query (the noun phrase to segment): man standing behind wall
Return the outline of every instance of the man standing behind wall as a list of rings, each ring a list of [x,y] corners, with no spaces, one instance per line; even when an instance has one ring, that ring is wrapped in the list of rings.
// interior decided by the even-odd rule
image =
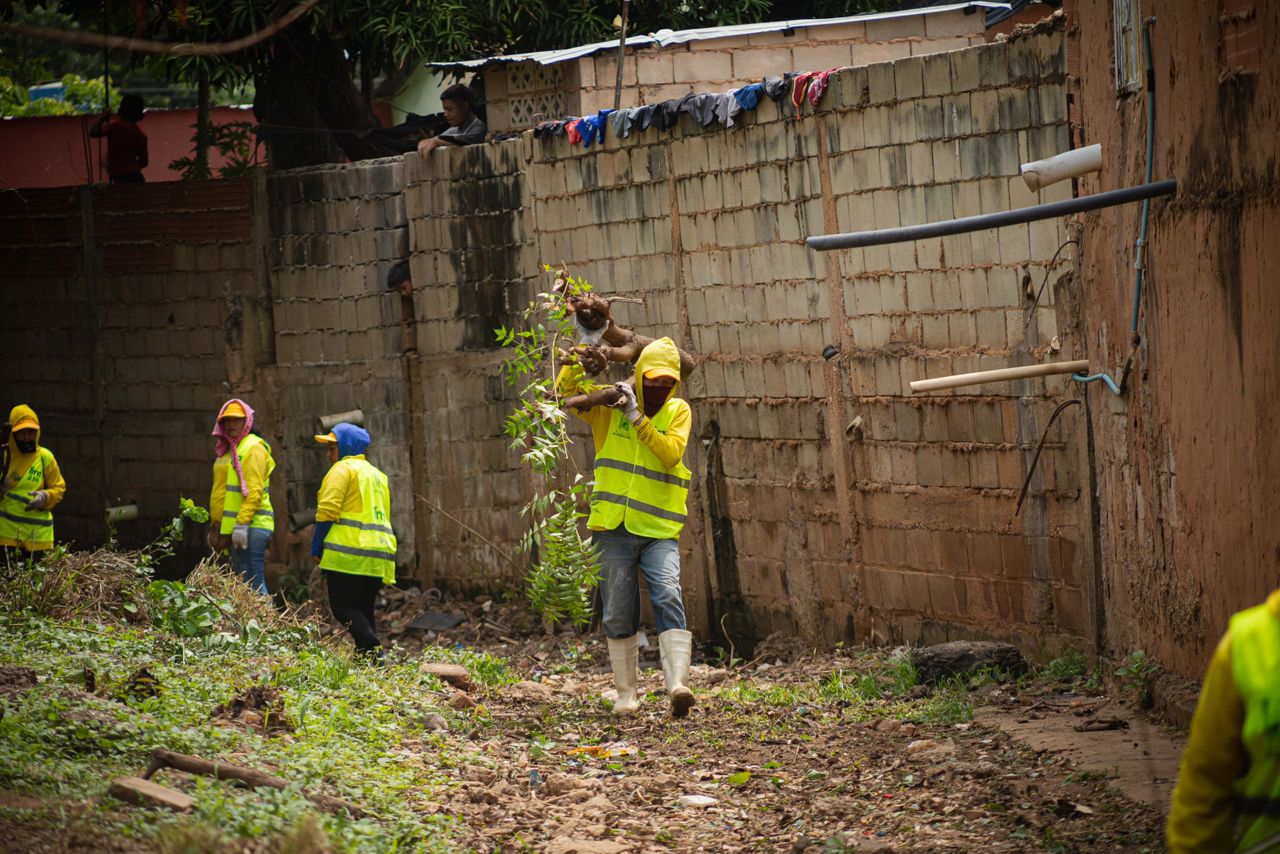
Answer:
[[[487,125],[474,114],[475,95],[470,88],[462,84],[454,84],[443,91],[441,99],[444,116],[450,127],[439,135],[422,141],[418,145],[418,152],[426,158],[433,149],[446,145],[468,145],[483,142],[487,131]]]
[[[637,711],[638,641],[640,606],[638,570],[645,578],[657,627],[664,678],[674,717],[684,717],[696,700],[686,684],[693,638],[687,629],[680,584],[679,536],[687,518],[687,497],[691,475],[682,460],[692,426],[690,404],[676,396],[680,385],[680,355],[672,339],[663,337],[646,346],[636,361],[634,387],[627,383],[615,384],[622,396],[616,408],[599,406],[575,413],[592,427],[595,450],[595,477],[588,526],[602,565],[603,621],[618,697],[612,711],[624,715]],[[561,374],[560,391],[573,393],[582,377],[581,368],[574,366]]]

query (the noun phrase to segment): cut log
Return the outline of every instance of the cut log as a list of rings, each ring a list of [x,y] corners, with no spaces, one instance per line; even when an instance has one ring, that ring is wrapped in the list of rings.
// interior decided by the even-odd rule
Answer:
[[[113,780],[107,792],[113,797],[139,806],[161,808],[183,813],[190,812],[195,808],[195,801],[184,793],[139,777],[129,776]]]
[[[911,658],[920,683],[935,684],[950,677],[964,676],[984,670],[997,670],[1012,674],[1024,673],[1028,668],[1027,662],[1017,648],[1010,644],[980,641],[955,641],[911,650]]]
[[[150,778],[158,770],[169,768],[230,781],[252,788],[285,789],[290,781],[256,769],[208,760],[198,757],[156,748],[153,760],[143,778]],[[360,807],[332,796],[304,791],[304,795],[319,807],[330,813],[345,811],[355,818],[363,817],[366,813]]]
[[[419,665],[419,673],[433,675],[445,682],[457,688],[464,690],[469,690],[474,687],[468,671],[464,666],[454,664],[429,662]]]

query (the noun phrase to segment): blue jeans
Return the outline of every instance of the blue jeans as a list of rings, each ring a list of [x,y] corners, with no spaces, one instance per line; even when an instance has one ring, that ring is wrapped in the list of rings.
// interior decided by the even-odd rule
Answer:
[[[253,590],[263,596],[269,595],[265,580],[265,551],[273,532],[269,530],[258,528],[250,528],[248,532],[248,548],[242,549],[231,546],[230,551],[232,565]]]
[[[644,575],[659,635],[670,629],[685,629],[686,623],[680,584],[680,561],[678,540],[641,537],[628,532],[622,524],[612,531],[592,531],[592,541],[600,560],[602,572],[603,625],[606,637],[618,639],[626,638],[638,633],[640,617],[640,595],[637,568]]]

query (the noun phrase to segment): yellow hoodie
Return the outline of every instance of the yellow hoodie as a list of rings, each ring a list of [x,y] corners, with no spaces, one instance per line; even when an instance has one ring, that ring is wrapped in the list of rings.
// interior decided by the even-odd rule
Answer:
[[[1196,852],[1229,852],[1235,850],[1236,822],[1234,783],[1247,769],[1249,757],[1242,735],[1245,715],[1244,703],[1236,687],[1231,650],[1231,634],[1229,629],[1219,643],[1207,669],[1178,776],[1166,832],[1166,841],[1170,854],[1192,854]],[[1268,596],[1266,606],[1273,615],[1280,619],[1280,589]]]
[[[642,416],[636,427],[636,436],[668,468],[673,468],[682,460],[691,431],[692,424],[691,407],[682,399],[666,433],[661,433],[654,428],[649,418]],[[644,409],[642,380],[644,376],[668,376],[677,380],[666,400],[677,397],[680,387],[680,360],[678,348],[668,336],[654,341],[643,349],[635,364],[635,387],[640,408]],[[595,451],[600,450],[608,436],[613,411],[610,407],[597,406],[587,410],[573,410],[574,414],[592,426]],[[582,369],[578,364],[563,368],[557,380],[557,390],[563,397],[587,391],[599,386],[588,382]]]
[[[49,495],[43,511],[49,511],[62,501],[67,487],[53,453],[40,445],[41,433],[38,417],[33,409],[23,404],[13,407],[9,415],[9,423],[14,426],[24,421],[35,421],[37,432],[37,447],[33,453],[23,453],[19,450],[14,437],[10,435],[8,444],[9,464],[2,483],[2,493],[8,500],[19,501],[38,490],[44,490]],[[43,457],[43,477],[40,483],[24,482],[37,457]],[[0,546],[15,546],[19,544],[11,537],[0,535]]]

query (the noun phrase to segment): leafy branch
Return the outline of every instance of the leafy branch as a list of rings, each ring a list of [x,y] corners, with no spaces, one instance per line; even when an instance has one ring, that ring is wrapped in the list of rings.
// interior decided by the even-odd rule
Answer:
[[[582,508],[589,505],[591,482],[578,470],[570,452],[571,438],[562,399],[556,387],[555,363],[561,342],[573,341],[573,301],[590,293],[591,285],[580,278],[566,278],[562,288],[536,295],[522,315],[528,326],[521,330],[502,328],[495,330],[499,345],[510,350],[501,367],[505,382],[518,390],[518,400],[503,429],[533,474],[533,495],[521,512],[530,519],[530,527],[520,542],[521,551],[535,555],[528,577],[530,604],[549,622],[566,621],[581,625],[591,621],[590,592],[599,583],[600,571],[598,560],[589,540],[583,538],[579,520],[587,515]],[[565,476],[566,463],[573,471],[571,479]]]

